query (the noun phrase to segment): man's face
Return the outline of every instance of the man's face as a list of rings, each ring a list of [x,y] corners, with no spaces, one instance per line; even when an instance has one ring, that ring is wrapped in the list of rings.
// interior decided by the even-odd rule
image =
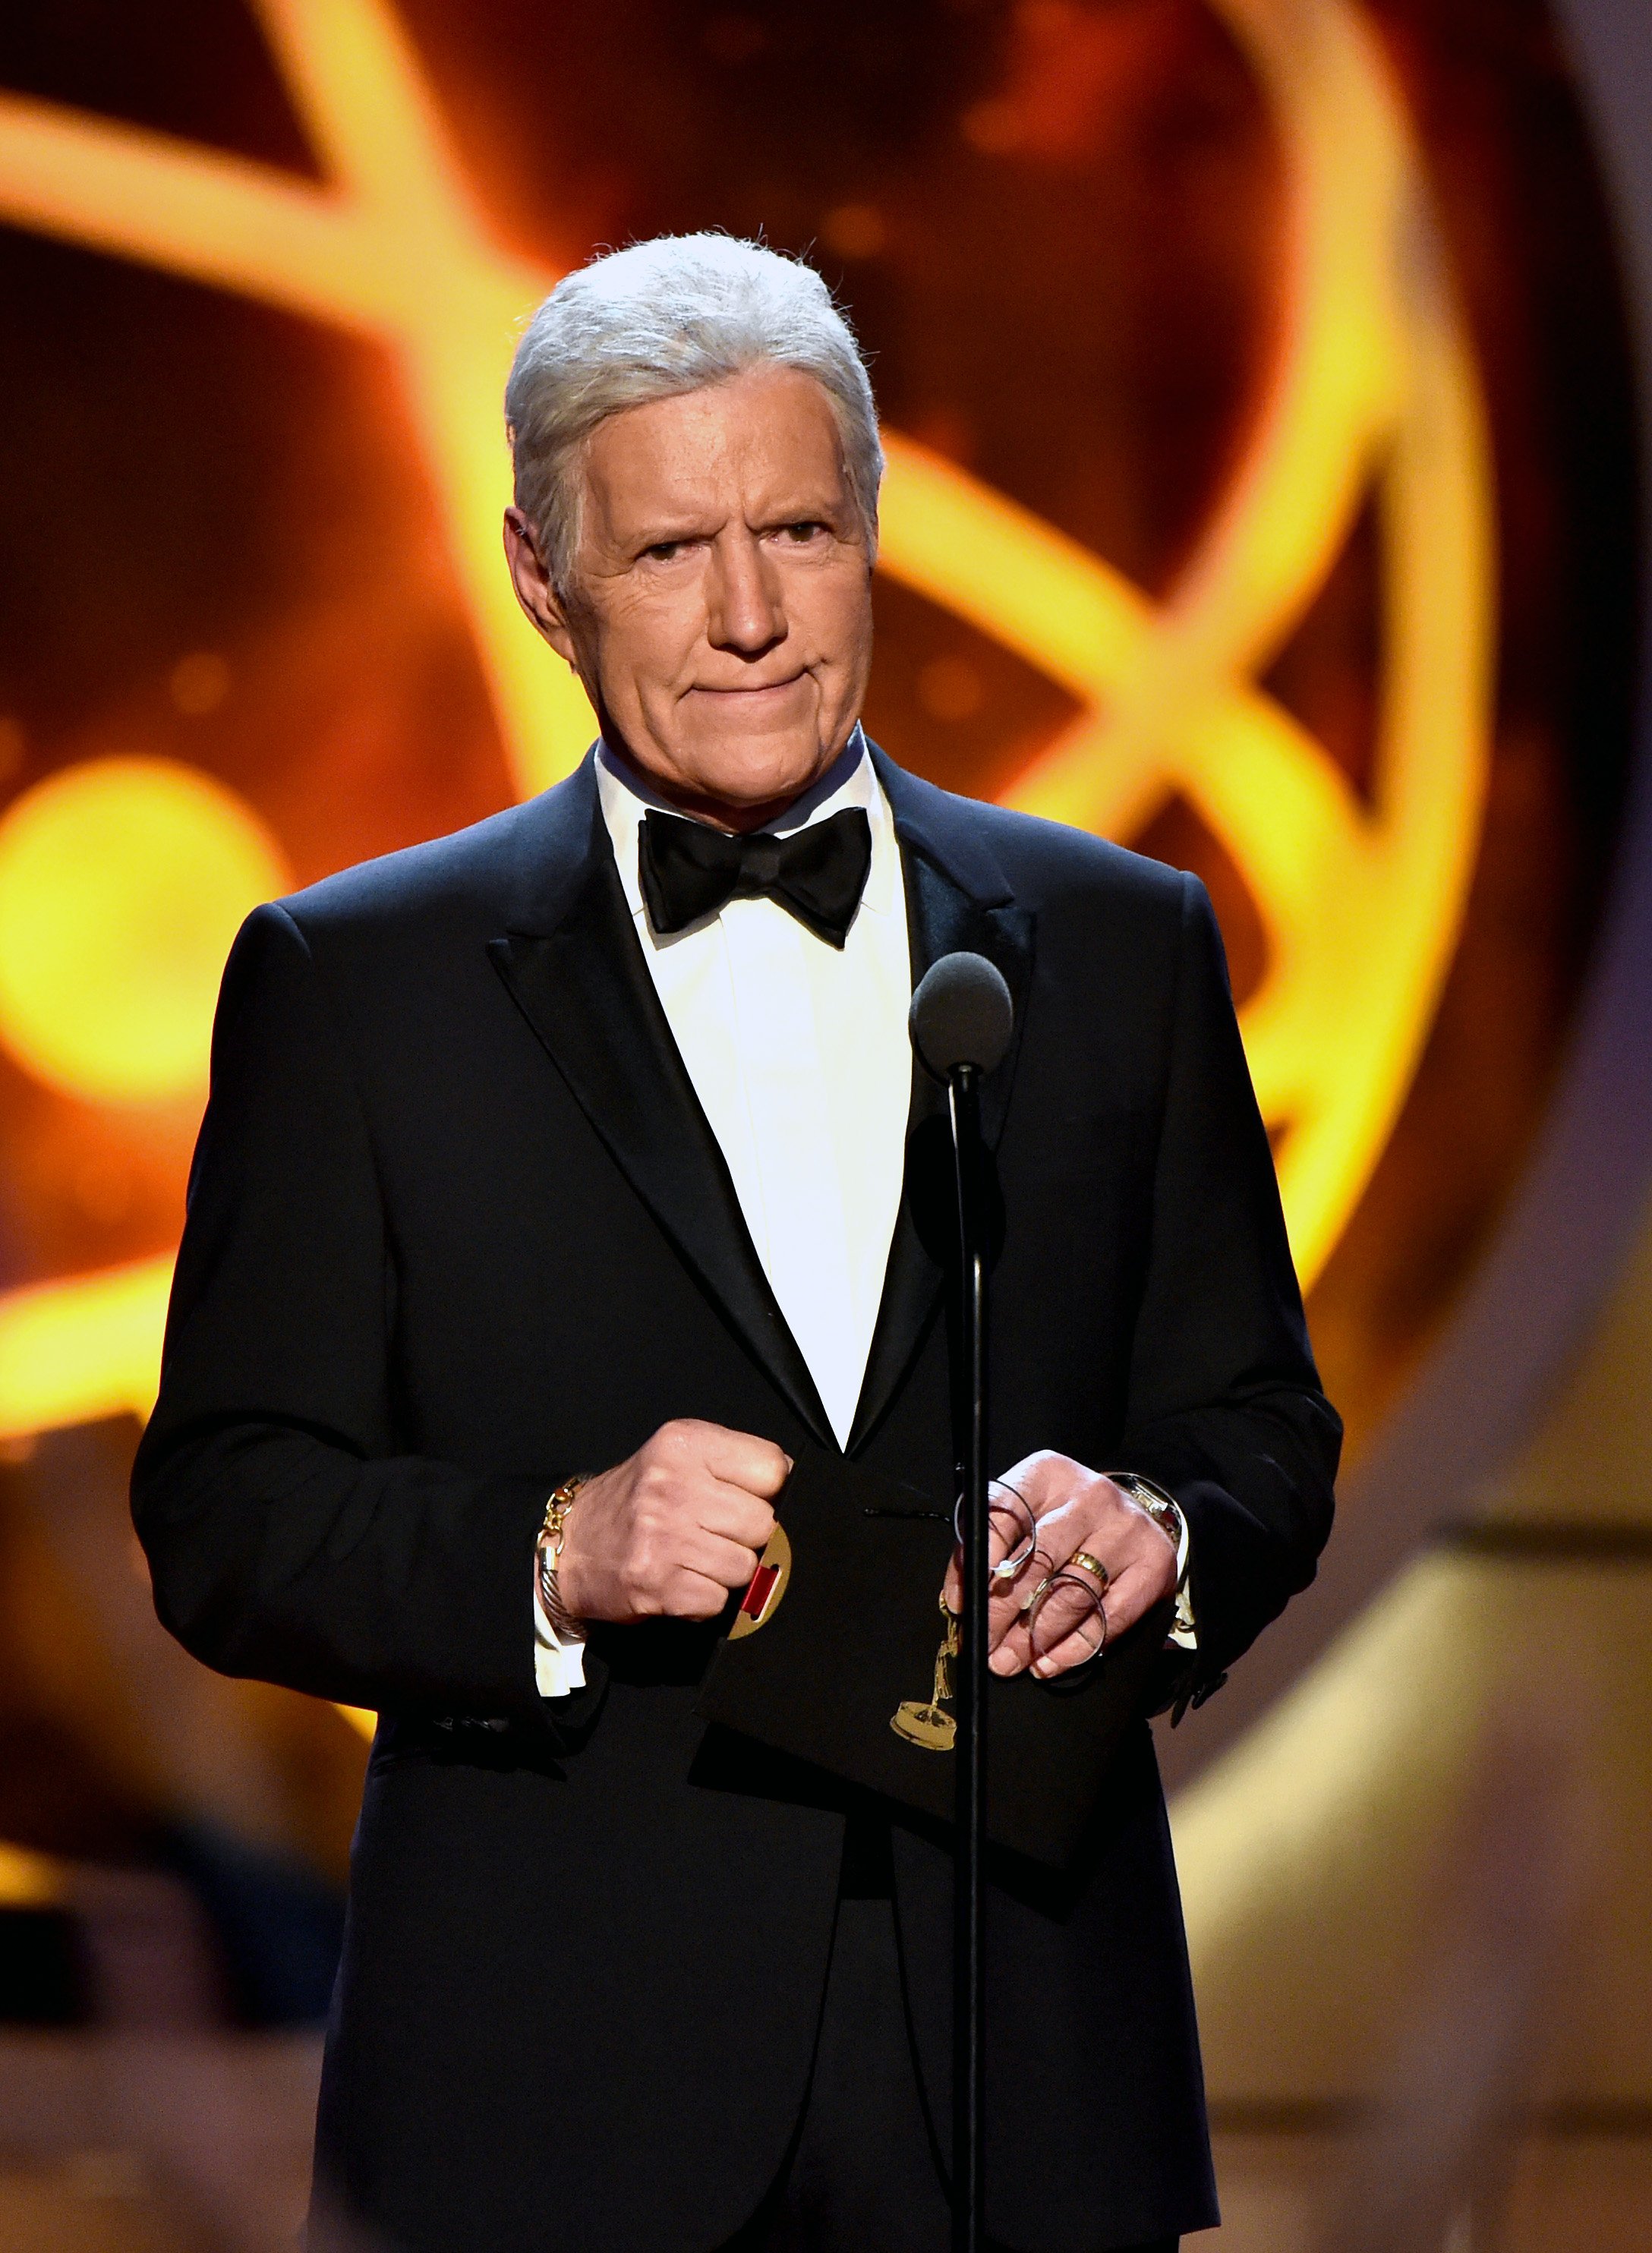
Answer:
[[[523,606],[553,645],[575,664],[600,715],[604,732],[673,802],[735,828],[753,827],[805,790],[841,751],[861,708],[872,648],[871,556],[845,473],[836,421],[824,389],[806,374],[765,367],[706,389],[621,412],[600,424],[586,444],[578,550],[565,600],[552,589],[518,511],[506,513],[506,548]]]

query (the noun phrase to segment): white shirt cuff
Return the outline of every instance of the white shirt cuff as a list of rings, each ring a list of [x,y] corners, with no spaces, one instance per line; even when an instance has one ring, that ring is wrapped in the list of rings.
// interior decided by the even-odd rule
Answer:
[[[1197,1650],[1197,1635],[1191,1599],[1189,1577],[1190,1535],[1185,1511],[1181,1511],[1181,1537],[1178,1551],[1175,1615],[1167,1640],[1170,1644],[1190,1652]]]
[[[537,1691],[543,1698],[559,1698],[584,1687],[583,1639],[562,1638],[549,1621],[540,1601],[536,1569],[533,1601],[534,1666]]]

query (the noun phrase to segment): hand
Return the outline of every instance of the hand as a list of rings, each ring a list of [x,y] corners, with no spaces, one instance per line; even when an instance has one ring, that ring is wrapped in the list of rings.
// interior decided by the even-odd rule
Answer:
[[[729,1591],[747,1586],[777,1523],[770,1504],[791,1475],[791,1461],[777,1444],[697,1419],[666,1423],[633,1456],[584,1484],[568,1514],[557,1576],[563,1605],[573,1619],[631,1623],[658,1615],[705,1621],[721,1612]]]
[[[1100,1559],[1110,1576],[1104,1608],[1109,1641],[1122,1634],[1157,1603],[1175,1593],[1177,1573],[1175,1548],[1158,1524],[1106,1477],[1063,1455],[1042,1449],[1021,1460],[989,1489],[989,1501],[1014,1488],[1035,1519],[1036,1550],[1013,1580],[996,1583],[988,1605],[990,1670],[1007,1677],[1028,1669],[1043,1679],[1083,1664],[1096,1654],[1095,1605],[1079,1589],[1051,1589],[1039,1610],[1037,1629],[1041,1657],[1035,1659],[1028,1621],[1020,1606],[1042,1579],[1061,1568],[1080,1548]],[[995,1564],[1022,1543],[1025,1531],[1014,1509],[992,1510],[990,1559]],[[945,1601],[955,1614],[962,1608],[960,1559],[956,1551],[944,1582]]]

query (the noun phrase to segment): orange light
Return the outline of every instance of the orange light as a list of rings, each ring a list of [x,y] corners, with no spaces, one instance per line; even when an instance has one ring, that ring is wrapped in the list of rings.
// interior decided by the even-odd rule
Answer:
[[[205,1095],[212,1019],[225,957],[239,924],[253,907],[289,888],[275,841],[241,800],[199,770],[165,760],[130,757],[83,762],[49,778],[15,802],[0,822],[0,1037],[31,1072],[68,1094],[97,1103],[154,1103]]]
[[[0,1844],[0,1908],[13,1910],[57,1907],[67,1891],[68,1870],[53,1858],[9,1844]]]
[[[1173,790],[1188,797],[1242,868],[1267,927],[1270,968],[1243,1022],[1258,1096],[1280,1139],[1280,1182],[1300,1271],[1311,1282],[1350,1214],[1405,1098],[1455,944],[1479,832],[1487,769],[1493,586],[1490,476],[1471,356],[1441,266],[1426,178],[1373,31],[1348,0],[1216,0],[1267,93],[1285,162],[1290,242],[1281,343],[1251,446],[1181,582],[1157,609],[1104,562],[1010,500],[891,432],[880,565],[1043,669],[1079,701],[1081,715],[1007,793],[1016,806],[1127,839]],[[0,215],[380,338],[404,380],[521,795],[568,772],[593,730],[583,693],[523,625],[498,555],[498,518],[508,480],[498,406],[516,324],[555,277],[504,255],[490,240],[416,60],[387,0],[260,0],[259,11],[298,109],[335,185],[321,189],[266,167],[43,102],[0,96]],[[1373,485],[1383,522],[1386,660],[1373,803],[1362,807],[1324,750],[1257,683],[1314,598]],[[98,1332],[85,1331],[85,1396],[105,1396]]]
[[[126,1413],[145,1418],[155,1399],[172,1265],[170,1254],[92,1274],[55,1280],[0,1295],[0,1441],[21,1439],[39,1430]]]

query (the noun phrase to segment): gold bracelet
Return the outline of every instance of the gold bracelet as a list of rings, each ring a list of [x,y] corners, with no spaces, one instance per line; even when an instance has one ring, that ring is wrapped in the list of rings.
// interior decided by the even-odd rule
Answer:
[[[565,1542],[568,1517],[582,1488],[589,1482],[587,1475],[577,1475],[558,1485],[549,1498],[536,1545],[538,1584],[541,1608],[558,1636],[578,1639],[582,1632],[578,1622],[570,1617],[562,1603],[557,1571]]]

